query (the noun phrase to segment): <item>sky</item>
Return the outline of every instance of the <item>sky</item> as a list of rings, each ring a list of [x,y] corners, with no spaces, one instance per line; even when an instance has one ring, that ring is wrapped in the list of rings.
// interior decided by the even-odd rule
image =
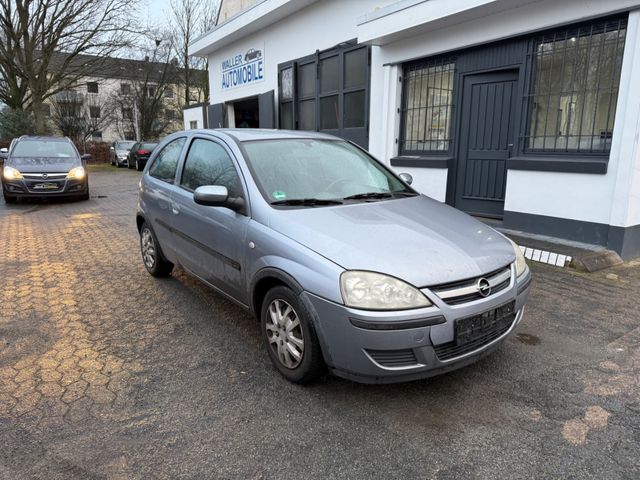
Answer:
[[[155,24],[164,23],[169,15],[170,9],[170,0],[143,0],[140,2],[139,11],[142,21],[149,20],[150,23]]]

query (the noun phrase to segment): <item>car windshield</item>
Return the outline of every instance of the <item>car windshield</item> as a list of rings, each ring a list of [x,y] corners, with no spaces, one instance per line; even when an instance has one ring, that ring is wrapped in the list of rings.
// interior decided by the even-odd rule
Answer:
[[[72,158],[77,156],[76,150],[70,143],[62,141],[32,140],[23,140],[18,142],[11,154],[14,157],[39,157]]]
[[[347,142],[336,140],[300,139],[276,139],[272,140],[248,141],[243,143],[248,156],[247,160],[259,187],[269,203],[283,204],[289,202],[296,204],[295,200],[306,200],[297,205],[312,205],[311,200],[355,200],[392,198],[394,195],[415,194],[411,189],[362,151]],[[324,201],[323,205],[332,204]]]
[[[123,141],[119,142],[116,142],[115,148],[118,150],[128,150],[132,148],[135,143],[134,141]]]

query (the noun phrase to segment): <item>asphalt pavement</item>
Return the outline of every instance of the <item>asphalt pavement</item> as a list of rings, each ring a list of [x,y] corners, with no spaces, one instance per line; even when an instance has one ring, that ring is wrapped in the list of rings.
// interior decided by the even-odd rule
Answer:
[[[36,202],[7,206],[0,200],[0,476],[9,479],[228,479],[396,479],[582,478],[640,479],[640,260],[591,274],[532,263],[534,282],[523,322],[498,351],[478,363],[458,371],[423,381],[389,385],[361,385],[329,376],[305,388],[286,382],[271,365],[254,318],[179,270],[166,280],[148,276],[140,258],[134,215],[139,172],[99,166],[90,173],[92,199],[86,202]]]

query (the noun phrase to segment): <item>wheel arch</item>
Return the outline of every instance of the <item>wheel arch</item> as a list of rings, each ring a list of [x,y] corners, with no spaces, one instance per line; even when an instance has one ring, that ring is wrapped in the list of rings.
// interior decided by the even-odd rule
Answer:
[[[269,267],[265,267],[256,273],[251,282],[250,291],[250,307],[256,318],[259,320],[262,307],[262,303],[268,291],[277,286],[285,286],[291,289],[298,296],[303,290],[300,284],[289,274],[277,268]]]
[[[140,213],[137,213],[136,216],[136,224],[138,233],[140,233],[142,226],[142,224],[146,222],[146,220],[144,216]]]

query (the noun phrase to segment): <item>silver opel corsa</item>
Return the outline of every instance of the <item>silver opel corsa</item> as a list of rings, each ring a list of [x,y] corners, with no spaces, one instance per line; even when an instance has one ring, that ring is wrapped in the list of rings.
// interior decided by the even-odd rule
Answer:
[[[302,383],[314,380],[326,367],[336,375],[361,382],[392,382],[420,379],[468,365],[497,348],[521,320],[532,276],[518,247],[506,237],[464,213],[416,192],[410,187],[411,177],[405,174],[398,176],[357,146],[332,136],[306,132],[239,129],[235,130],[193,130],[171,134],[158,146],[146,167],[140,183],[137,219],[143,263],[152,276],[168,275],[175,264],[258,317],[268,353],[279,372],[290,381]]]

